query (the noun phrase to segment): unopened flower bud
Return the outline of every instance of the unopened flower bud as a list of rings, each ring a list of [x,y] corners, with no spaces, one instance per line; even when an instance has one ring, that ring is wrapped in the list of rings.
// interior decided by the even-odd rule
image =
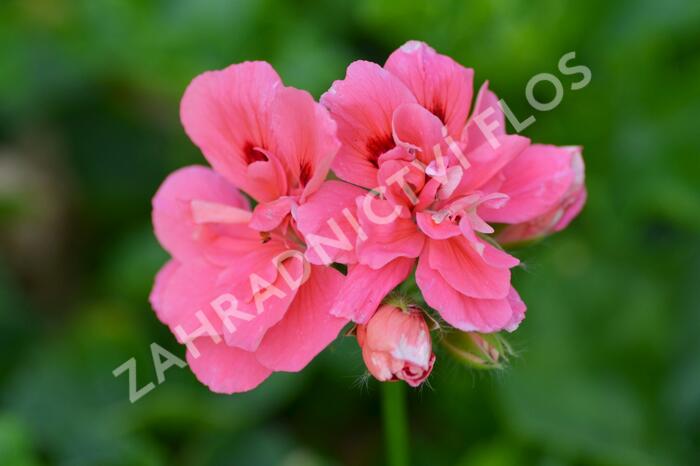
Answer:
[[[462,362],[476,369],[498,369],[502,368],[508,357],[512,354],[512,350],[504,338],[500,335],[496,333],[490,334],[482,334],[474,332],[465,332],[455,331],[445,335],[441,342],[446,349],[455,357]]]
[[[364,361],[370,373],[380,381],[391,381],[402,380],[414,387],[418,386],[429,376],[435,360],[429,328],[425,320],[422,310],[414,306],[408,306],[404,309],[387,304],[380,307],[365,325],[358,325],[356,333],[358,342],[361,348]]]

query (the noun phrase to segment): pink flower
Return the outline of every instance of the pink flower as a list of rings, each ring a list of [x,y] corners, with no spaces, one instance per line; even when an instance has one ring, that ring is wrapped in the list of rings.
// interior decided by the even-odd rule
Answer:
[[[359,323],[357,336],[369,371],[380,380],[401,379],[416,387],[429,375],[434,362],[429,331],[420,310],[411,307],[406,312],[380,302],[415,269],[416,282],[426,301],[452,326],[462,331],[487,333],[515,329],[524,317],[526,307],[511,284],[511,269],[520,263],[495,242],[530,239],[561,230],[579,213],[586,199],[581,149],[533,144],[522,136],[505,134],[505,118],[496,96],[483,84],[472,106],[473,72],[422,43],[411,41],[392,54],[383,67],[363,60],[350,64],[344,80],[336,81],[318,105],[307,92],[285,86],[267,62],[247,62],[197,76],[188,87],[181,102],[181,119],[187,133],[213,168],[190,166],[169,175],[153,199],[153,222],[157,238],[172,257],[157,275],[150,299],[156,314],[187,347],[187,358],[196,377],[216,392],[230,393],[251,390],[275,371],[299,371],[337,336],[349,319]],[[333,263],[348,264],[347,276],[328,266]],[[239,189],[257,201],[253,211]],[[331,166],[340,180],[325,181]]]
[[[342,181],[328,181],[298,209],[298,227],[310,246],[305,255],[314,265],[340,261],[350,266],[331,313],[361,323],[367,322],[385,295],[409,275],[417,260],[416,280],[427,303],[438,311],[449,324],[463,331],[495,332],[504,329],[513,331],[524,318],[525,306],[510,282],[510,269],[520,262],[499,248],[490,236],[494,231],[492,224],[525,224],[557,210],[579,182],[569,149],[530,144],[529,139],[505,133],[505,119],[497,98],[484,83],[471,110],[473,72],[422,43],[410,41],[389,56],[384,67],[362,60],[349,65],[345,79],[337,82],[320,98],[337,123],[341,146],[332,168]],[[572,208],[562,218],[569,220],[576,213]],[[336,240],[317,241],[318,237]]]
[[[432,345],[429,328],[420,309],[410,306],[405,311],[392,305],[387,304],[380,307],[373,315],[365,325],[357,325],[357,339],[362,351],[362,355],[369,372],[380,381],[390,381],[403,380],[413,387],[419,386],[429,375],[434,365],[435,357],[432,351]]]
[[[574,174],[573,181],[564,196],[549,211],[542,215],[526,222],[507,226],[497,236],[498,241],[503,244],[508,244],[532,240],[560,231],[565,228],[581,211],[586,200],[587,192],[584,183],[585,179],[584,166],[580,147],[573,147],[555,148],[550,149],[568,153],[572,170]]]
[[[180,342],[187,345],[187,359],[196,377],[215,392],[232,393],[253,389],[274,371],[298,371],[335,338],[348,319],[331,316],[328,311],[342,282],[342,274],[329,267],[310,265],[304,258],[304,246],[291,213],[321,186],[339,145],[335,135],[335,123],[308,93],[284,85],[269,64],[263,62],[248,62],[201,74],[188,87],[181,103],[181,118],[187,134],[201,150],[214,169],[195,166],[180,169],[167,178],[153,199],[153,224],[158,241],[173,257],[158,273],[150,300],[160,320],[168,325]],[[238,187],[260,202],[252,212]]]

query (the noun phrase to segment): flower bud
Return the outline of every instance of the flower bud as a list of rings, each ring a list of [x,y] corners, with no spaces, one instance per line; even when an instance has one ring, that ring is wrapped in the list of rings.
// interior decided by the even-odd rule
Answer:
[[[455,331],[445,335],[441,341],[444,347],[457,359],[471,367],[478,369],[500,369],[512,353],[511,348],[503,337],[497,333],[487,334],[482,334],[474,332],[467,332]]]
[[[418,386],[429,376],[435,360],[429,328],[426,322],[421,309],[414,306],[409,306],[403,309],[387,304],[380,307],[365,325],[358,325],[356,333],[357,339],[362,351],[363,358],[370,373],[380,381],[391,381],[402,380],[414,387]]]
[[[552,233],[557,232],[567,227],[570,222],[575,218],[582,209],[587,197],[587,192],[585,188],[585,169],[580,147],[566,147],[571,159],[571,164],[570,168],[573,174],[573,180],[568,190],[557,204],[544,214],[525,223],[510,225],[498,234],[497,239],[500,244],[510,244],[524,242],[537,239]]]

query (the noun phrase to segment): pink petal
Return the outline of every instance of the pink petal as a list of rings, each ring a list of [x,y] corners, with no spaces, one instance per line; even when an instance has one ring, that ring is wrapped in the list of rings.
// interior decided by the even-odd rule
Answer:
[[[246,62],[230,66],[223,70],[205,72],[194,79],[187,88],[181,103],[181,118],[184,128],[191,139],[201,150],[214,169],[240,188],[259,201],[270,201],[287,192],[287,187],[283,169],[268,153],[272,139],[270,132],[270,105],[278,87],[282,86],[280,78],[267,62]]]
[[[259,250],[260,244],[266,244],[267,240],[259,231],[251,229],[246,224],[245,228],[233,229],[226,230],[225,234],[214,239],[211,244],[211,247],[207,249],[205,254],[206,260],[214,265],[224,268],[234,266],[245,256],[253,251]]]
[[[573,181],[560,207],[564,209],[563,215],[554,227],[554,231],[559,231],[567,227],[570,222],[580,213],[587,199],[587,191],[585,187],[585,165],[581,153],[583,148],[575,146],[567,147],[571,155],[571,165],[573,176]]]
[[[381,162],[378,172],[377,177],[379,184],[378,190],[395,205],[404,207],[406,212],[410,212],[419,202],[419,193],[421,193],[426,181],[425,170],[415,161],[411,162],[406,160],[398,159],[388,159]],[[398,147],[396,149],[402,149]]]
[[[517,292],[515,288],[511,288],[508,298],[509,303],[513,312],[512,317],[509,323],[505,326],[505,330],[512,332],[516,330],[525,317],[526,310],[526,306]]]
[[[526,149],[511,161],[502,171],[503,181],[498,190],[509,196],[509,200],[502,208],[494,209],[485,206],[479,209],[479,215],[488,222],[505,223],[521,223],[532,219],[545,213],[557,204],[567,192],[574,178],[571,160],[571,153],[568,149],[547,145],[534,144]]]
[[[464,171],[463,176],[459,184],[454,193],[454,196],[465,195],[469,194],[485,185],[501,172],[505,166],[506,166],[527,148],[529,143],[529,139],[516,135],[503,135],[496,138],[498,142],[498,147],[494,148],[489,142],[482,144],[474,150],[465,154],[471,165]],[[510,193],[500,190],[499,191],[508,194]]]
[[[450,134],[456,137],[460,134],[465,124],[472,98],[473,70],[465,68],[446,56],[437,53],[425,43],[414,41],[409,41],[394,52],[387,60],[385,68],[398,77],[415,95],[419,103],[443,121],[448,128]]]
[[[442,318],[451,325],[463,331],[494,332],[504,329],[518,319],[507,298],[499,299],[481,299],[468,297],[461,293],[449,284],[439,272],[430,267],[428,258],[424,255],[420,258],[416,272],[416,282],[422,292],[427,304],[438,311]]]
[[[154,311],[158,314],[163,312],[163,296],[168,284],[180,265],[176,260],[171,259],[160,269],[155,278],[153,287],[149,297],[149,301]]]
[[[486,241],[479,239],[479,241],[483,246],[481,256],[488,265],[499,268],[512,268],[520,264],[520,261],[503,250],[498,248]]]
[[[511,268],[519,265],[519,260],[507,253],[503,250],[496,247],[482,238],[478,237],[470,227],[468,219],[463,218],[459,226],[460,230],[464,237],[483,260],[488,265],[498,268]]]
[[[533,240],[558,231],[566,227],[581,211],[585,203],[587,194],[584,187],[571,199],[565,199],[563,205],[552,208],[548,213],[529,221],[522,223],[509,225],[498,233],[497,239],[500,243],[507,244]]]
[[[477,96],[473,113],[468,121],[462,134],[462,138],[467,144],[467,150],[474,150],[487,142],[487,134],[481,129],[477,123],[477,119],[480,119],[482,126],[488,127],[490,133],[497,137],[501,136],[506,134],[505,117],[501,107],[497,96],[488,89],[488,80],[481,87]]]
[[[359,197],[364,195],[367,191],[347,183],[333,180],[324,183],[317,192],[311,195],[296,211],[297,228],[305,238],[308,248],[306,252],[307,257],[311,263],[319,265],[323,264],[327,265],[333,262],[348,263],[356,262],[355,248],[358,224],[355,200]]]
[[[341,144],[336,137],[336,125],[325,108],[314,101],[313,97],[307,92],[288,87],[278,89],[271,104],[271,127],[274,140],[273,151],[278,157],[288,173],[290,193],[303,194],[301,202],[310,194],[316,191],[325,179],[332,162]]]
[[[291,250],[281,241],[274,239],[264,244],[261,244],[246,255],[240,257],[238,263],[222,272],[217,280],[218,287],[228,293],[229,298],[219,302],[220,311],[235,312],[223,322],[223,334],[228,345],[237,347],[250,351],[256,350],[267,330],[279,322],[285,315],[298,290],[297,281],[302,282],[305,278],[306,268],[303,255],[300,251]]]
[[[248,202],[230,183],[210,169],[199,166],[190,166],[178,170],[169,175],[160,187],[152,202],[153,208],[152,217],[155,233],[161,245],[173,256],[181,261],[201,258],[205,250],[211,246],[212,241],[223,233],[222,229],[212,224],[208,224],[196,218],[193,209],[193,202],[210,202],[224,209],[229,208],[241,210],[248,209]],[[237,229],[246,229],[243,225]]]
[[[361,264],[351,265],[348,270],[348,274],[345,278],[341,289],[337,296],[331,313],[336,316],[346,318],[358,323],[365,323],[377,309],[386,295],[409,275],[414,263],[414,259],[398,258],[381,268],[376,270]]]
[[[571,221],[580,213],[584,206],[587,198],[587,190],[584,188],[582,188],[575,197],[571,205],[566,208],[562,217],[557,223],[554,228],[554,231],[560,231],[568,226]]]
[[[403,104],[394,111],[392,119],[393,135],[396,144],[411,152],[416,152],[416,157],[426,165],[437,159],[434,146],[442,146],[440,156],[444,158],[442,163],[447,164],[448,152],[444,143],[443,126],[441,120],[419,104]]]
[[[165,278],[159,274],[157,288],[160,292],[160,297],[152,302],[158,318],[169,327],[179,341],[184,342],[193,339],[186,336],[194,334],[205,325],[209,324],[214,334],[219,335],[223,334],[221,321],[211,306],[211,302],[225,292],[225,288],[218,285],[218,280],[222,270],[203,261],[192,261],[180,264],[176,269],[165,270]],[[176,328],[181,327],[182,335]]]
[[[447,239],[461,234],[460,228],[448,219],[446,218],[437,224],[434,218],[435,213],[427,212],[418,212],[416,215],[416,222],[421,231],[431,238],[438,240]]]
[[[398,257],[416,258],[421,253],[425,238],[411,218],[397,217],[389,222],[376,222],[369,218],[366,209],[371,209],[372,215],[377,215],[389,219],[396,206],[389,201],[370,196],[369,198],[358,199],[358,215],[360,223],[367,237],[365,240],[359,240],[357,244],[357,253],[359,262],[368,266],[373,269],[379,269]]]
[[[209,201],[197,200],[191,200],[190,204],[193,222],[197,225],[211,223],[236,224],[246,224],[252,219],[252,214],[249,210]]]
[[[294,199],[288,196],[284,196],[272,201],[258,204],[255,208],[249,226],[253,229],[260,231],[270,231],[279,226],[291,211],[295,203]]]
[[[196,358],[189,350],[187,354],[187,361],[198,380],[214,392],[228,394],[243,392],[251,390],[256,387],[268,377],[270,376],[272,371],[259,363],[254,354],[240,349],[227,346],[223,342],[215,343],[207,337],[195,339],[194,344],[200,354]]]
[[[329,91],[321,96],[321,103],[328,108],[338,127],[338,137],[342,145],[332,167],[337,176],[346,181],[371,189],[376,186],[376,174],[379,156],[394,147],[392,135],[391,118],[394,110],[401,104],[415,102],[415,98],[400,80],[376,64],[364,61],[356,61],[349,66],[344,80],[335,81]]]
[[[425,185],[421,191],[418,204],[414,207],[414,211],[419,212],[423,210],[428,208],[436,199],[438,193],[440,189],[446,186],[446,185],[442,183],[436,178],[431,178]]]
[[[510,287],[510,272],[508,268],[498,267],[488,264],[464,237],[459,236],[444,240],[428,240],[428,253],[430,268],[437,270],[447,283],[461,293],[469,297],[487,299],[500,299],[505,298]]]
[[[268,331],[256,352],[257,360],[272,370],[295,372],[300,371],[321,351],[335,339],[348,320],[332,316],[329,311],[340,288],[344,277],[340,272],[332,268],[323,266],[312,266],[310,278],[299,290],[292,304],[282,320]]]
[[[222,270],[221,276],[218,281],[223,284],[229,285],[237,289],[237,297],[246,302],[253,300],[253,292],[250,287],[250,275],[254,273],[267,282],[272,283],[277,279],[278,269],[274,260],[279,255],[283,253],[290,248],[276,236],[265,242],[259,241],[253,246],[239,252],[235,258],[235,262]]]

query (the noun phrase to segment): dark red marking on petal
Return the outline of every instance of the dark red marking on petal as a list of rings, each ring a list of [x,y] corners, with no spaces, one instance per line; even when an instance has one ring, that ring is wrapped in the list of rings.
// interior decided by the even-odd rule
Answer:
[[[244,151],[245,161],[247,165],[249,165],[255,162],[262,161],[268,161],[267,156],[255,147],[251,142],[247,142],[244,146],[243,153]]]
[[[379,137],[373,137],[367,141],[366,148],[368,155],[368,160],[374,167],[378,168],[378,160],[381,155],[395,147],[395,144],[391,134],[386,134]]]
[[[306,186],[312,175],[312,168],[310,163],[305,161],[301,163],[299,178],[300,178],[300,182],[302,186]]]
[[[445,123],[446,113],[445,107],[443,103],[444,102],[438,101],[440,100],[435,100],[431,108],[431,112],[443,122],[443,124]]]

